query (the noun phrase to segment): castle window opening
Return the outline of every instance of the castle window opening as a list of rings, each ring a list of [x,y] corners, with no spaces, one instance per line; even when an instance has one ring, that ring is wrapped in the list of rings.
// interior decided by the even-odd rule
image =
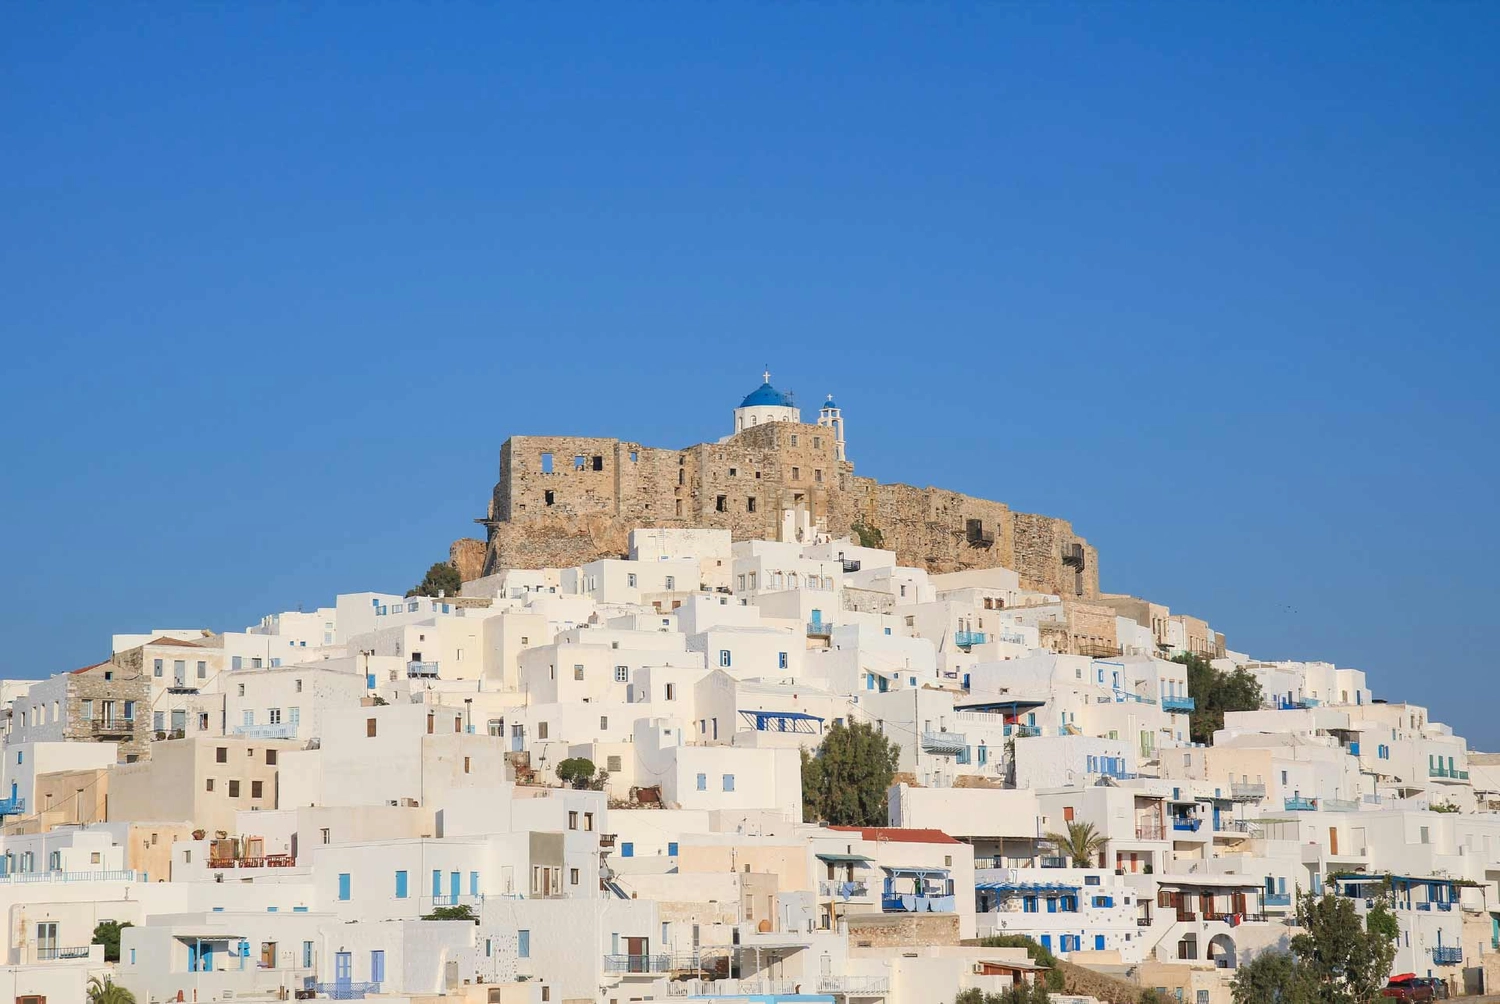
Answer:
[[[820,469],[815,469],[815,477],[814,479],[816,483],[823,483],[823,471]]]
[[[629,452],[629,460],[632,462],[638,462],[638,451],[633,450]]]
[[[794,465],[792,468],[791,478],[793,481],[800,480],[800,469]]]
[[[685,470],[680,468],[678,478],[678,485],[682,487],[685,483]]]
[[[716,511],[725,513],[727,505],[727,496],[723,495],[718,495],[716,498]]]
[[[752,496],[747,498],[747,512],[753,513],[756,512],[756,498]]]
[[[760,479],[761,478],[761,474],[758,470],[754,475],[756,479]]]
[[[813,438],[813,447],[816,449],[821,447],[821,437],[815,436]]]
[[[603,457],[599,455],[594,455],[591,460],[591,466],[593,471],[603,471]]]
[[[799,441],[799,436],[793,432],[790,437],[790,445],[794,447],[798,445]]]
[[[541,473],[553,473],[553,453],[542,453],[540,457]]]
[[[675,514],[677,517],[681,517],[683,513],[683,505],[681,499],[675,499]]]
[[[553,506],[555,502],[555,492],[551,490],[546,490],[544,493],[544,504],[547,506]]]
[[[728,476],[733,477],[737,476],[737,469],[732,467],[728,469]]]
[[[581,455],[574,456],[574,470],[583,470],[585,466],[585,457]]]

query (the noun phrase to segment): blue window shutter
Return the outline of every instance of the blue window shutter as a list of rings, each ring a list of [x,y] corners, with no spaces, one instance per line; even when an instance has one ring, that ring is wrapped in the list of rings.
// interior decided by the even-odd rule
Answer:
[[[530,930],[518,930],[518,957],[523,958],[530,958]]]
[[[633,857],[633,842],[623,842],[621,845],[621,857]]]
[[[442,875],[441,870],[436,869],[432,871],[432,896],[436,898],[442,896]]]
[[[470,895],[478,897],[479,893],[479,873],[476,871],[471,871],[469,875]]]
[[[408,897],[408,873],[404,870],[398,870],[395,874],[395,896],[399,899],[403,899]]]
[[[674,841],[668,843],[667,848],[668,856],[678,856],[679,850],[679,843]]]
[[[351,877],[349,873],[340,873],[338,876],[338,897],[340,901],[348,901],[351,897]]]

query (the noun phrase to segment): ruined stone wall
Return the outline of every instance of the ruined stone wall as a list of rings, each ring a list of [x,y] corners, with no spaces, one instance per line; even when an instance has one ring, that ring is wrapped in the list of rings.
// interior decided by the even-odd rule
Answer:
[[[902,564],[943,572],[999,567],[1016,569],[1024,587],[1088,599],[1098,595],[1097,553],[1064,520],[1013,512],[1004,504],[941,489],[882,483],[854,476],[852,464],[838,460],[832,430],[817,425],[771,423],[750,428],[723,442],[666,450],[597,437],[511,437],[500,450],[500,476],[487,514],[483,561],[476,560],[478,542],[454,542],[449,558],[466,580],[507,568],[565,567],[628,553],[628,532],[638,527],[710,527],[730,530],[733,539],[780,539],[784,510],[802,511],[835,536],[851,536],[856,523],[877,530]],[[1081,571],[1063,562],[1069,548],[1077,549],[1084,566]],[[551,454],[552,471],[543,471],[542,455]]]
[[[941,946],[958,944],[959,918],[957,914],[921,913],[890,913],[886,914],[852,914],[847,917],[848,940],[853,948],[874,948],[912,946]]]

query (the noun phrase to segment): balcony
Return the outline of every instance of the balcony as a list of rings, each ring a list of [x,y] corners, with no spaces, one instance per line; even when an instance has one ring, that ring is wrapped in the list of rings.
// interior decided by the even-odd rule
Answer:
[[[332,1000],[353,1000],[364,999],[367,995],[380,994],[381,984],[374,982],[356,982],[344,980],[324,983],[308,983],[304,989],[312,991],[316,994],[323,995]]]
[[[984,529],[983,522],[977,519],[967,519],[965,523],[965,538],[971,546],[987,548],[993,546],[995,539],[994,531]]]
[[[865,899],[870,897],[868,884],[864,881],[819,880],[819,895],[824,898],[832,898],[845,900],[856,899]]]
[[[295,867],[296,859],[288,854],[274,854],[270,855],[253,856],[234,858],[224,858],[212,857],[208,858],[207,866],[212,869],[226,869],[241,868],[245,869],[264,868]]]
[[[672,957],[668,954],[611,954],[603,956],[603,969],[605,973],[620,974],[663,974],[672,972]]]
[[[1057,869],[1069,867],[1069,862],[1068,858],[1061,856],[1043,856],[1039,859],[1041,868],[1052,868]]]
[[[841,557],[842,571],[847,574],[860,571],[861,567],[861,563],[859,560],[843,559]]]
[[[960,630],[955,632],[955,642],[957,646],[964,649],[968,649],[975,645],[983,645],[986,641],[986,634],[983,632]]]
[[[1172,824],[1173,831],[1197,832],[1200,828],[1202,824],[1202,820],[1198,818],[1188,817],[1178,817],[1173,819]]]
[[[60,947],[42,947],[37,949],[36,957],[38,961],[48,961],[72,959],[86,959],[90,957],[90,946]]]
[[[1318,808],[1316,799],[1310,799],[1297,796],[1284,798],[1284,807],[1285,811],[1314,811]]]
[[[887,893],[882,895],[882,911],[889,913],[954,913],[956,908],[956,900],[954,894],[935,895],[896,893]]]
[[[289,723],[278,724],[252,725],[243,725],[235,727],[232,731],[232,735],[242,738],[262,740],[273,739],[296,739],[297,726]]]
[[[966,750],[968,745],[964,734],[942,731],[935,732],[923,730],[921,742],[922,752],[943,755],[956,755]]]
[[[96,718],[90,722],[90,730],[96,736],[109,736],[128,737],[133,735],[136,723],[134,719],[128,719],[116,717]]]
[[[1161,707],[1168,712],[1179,713],[1192,713],[1195,709],[1195,699],[1188,696],[1163,696],[1161,700]]]
[[[1265,798],[1267,789],[1265,783],[1236,783],[1232,782],[1230,786],[1232,799],[1236,801],[1258,801]]]
[[[1041,729],[1037,726],[1021,724],[1006,724],[1003,730],[1003,735],[1007,737],[1033,737],[1041,735]]]
[[[1359,805],[1358,801],[1336,798],[1324,798],[1319,801],[1322,811],[1339,812],[1352,812],[1358,810]]]
[[[831,622],[817,620],[808,622],[806,628],[806,633],[808,637],[820,637],[825,638],[830,637],[834,624]]]
[[[439,664],[435,661],[412,661],[407,664],[407,674],[409,678],[419,678],[426,679],[437,678],[439,674]]]
[[[1289,908],[1291,905],[1291,893],[1262,893],[1263,906],[1270,907]]]
[[[1257,823],[1251,820],[1220,818],[1215,828],[1216,832],[1228,834],[1253,834],[1257,828]]]
[[[1159,822],[1150,822],[1146,823],[1138,822],[1135,827],[1135,835],[1137,840],[1164,840],[1164,830]]]
[[[25,813],[25,798],[20,796],[12,796],[0,800],[0,817],[7,815],[21,815]]]
[[[888,977],[865,976],[819,975],[816,987],[816,992],[853,997],[874,997],[885,996],[889,991],[889,981]]]
[[[1463,960],[1462,948],[1455,946],[1437,946],[1432,949],[1434,965],[1461,965]]]
[[[0,876],[0,885],[40,883],[100,882],[118,881],[131,882],[137,881],[137,873],[132,870],[119,871],[100,870],[94,871],[11,872]]]

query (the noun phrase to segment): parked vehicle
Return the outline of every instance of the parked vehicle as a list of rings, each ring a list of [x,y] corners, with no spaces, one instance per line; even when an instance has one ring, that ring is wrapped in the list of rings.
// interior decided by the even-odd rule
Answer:
[[[1402,974],[1391,979],[1381,993],[1382,997],[1408,1004],[1412,1002],[1426,1002],[1436,1000],[1436,992],[1429,981],[1419,979],[1413,974]]]

